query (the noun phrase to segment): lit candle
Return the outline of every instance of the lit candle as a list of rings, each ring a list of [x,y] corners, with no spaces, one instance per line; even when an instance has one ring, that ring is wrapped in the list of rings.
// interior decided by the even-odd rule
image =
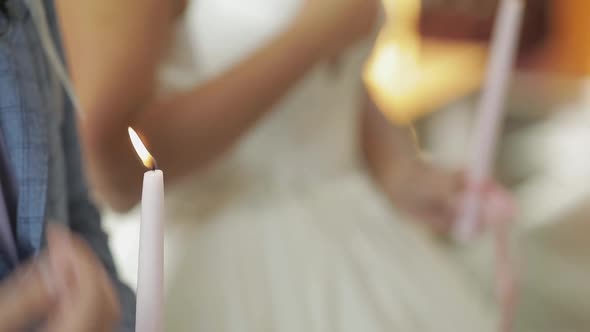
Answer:
[[[163,172],[157,168],[157,164],[135,131],[129,127],[129,134],[132,143],[143,163],[149,170],[144,174],[141,205],[141,218],[137,286],[136,325],[136,332],[161,332],[163,328],[163,243],[164,191]]]

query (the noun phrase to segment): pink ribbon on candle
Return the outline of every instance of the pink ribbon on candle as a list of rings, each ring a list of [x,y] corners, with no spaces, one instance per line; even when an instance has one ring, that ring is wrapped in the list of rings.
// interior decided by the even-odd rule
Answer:
[[[477,231],[482,231],[486,226],[489,227],[495,226],[500,223],[507,224],[513,219],[517,211],[515,202],[510,193],[498,186],[491,178],[484,181],[475,181],[468,178],[466,182],[463,200],[461,206],[465,205],[465,198],[467,194],[475,195],[481,203],[477,220]]]
[[[485,227],[490,227],[494,234],[494,244],[496,264],[496,274],[495,278],[496,286],[496,297],[501,311],[499,324],[501,332],[509,332],[513,324],[514,314],[517,297],[517,273],[514,268],[510,253],[509,227],[517,212],[515,201],[510,194],[488,178],[487,180],[483,182],[468,180],[465,188],[468,193],[475,195],[477,199],[481,202],[481,208],[476,219],[477,223],[477,231],[481,231]]]

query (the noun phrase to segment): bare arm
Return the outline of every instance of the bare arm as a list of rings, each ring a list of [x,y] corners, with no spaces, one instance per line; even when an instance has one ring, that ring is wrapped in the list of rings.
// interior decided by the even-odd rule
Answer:
[[[173,181],[206,164],[225,150],[318,61],[337,52],[370,31],[376,10],[376,2],[364,0],[321,0],[310,2],[291,28],[253,55],[220,77],[203,86],[163,99],[156,98],[156,71],[169,38],[177,6],[174,2],[157,0],[104,0],[98,1],[56,0],[60,21],[75,87],[86,115],[81,126],[86,155],[94,182],[102,197],[117,209],[126,209],[135,204],[139,196],[142,167],[137,160],[128,140],[126,129],[130,124],[145,136],[161,167],[166,170],[167,180]]]
[[[368,96],[364,104],[361,122],[363,152],[369,169],[375,181],[389,198],[393,205],[410,215],[427,224],[437,233],[446,234],[450,229],[455,216],[455,203],[462,184],[460,173],[453,172],[439,168],[422,159],[410,127],[403,125],[397,125],[387,119],[371,100]]]

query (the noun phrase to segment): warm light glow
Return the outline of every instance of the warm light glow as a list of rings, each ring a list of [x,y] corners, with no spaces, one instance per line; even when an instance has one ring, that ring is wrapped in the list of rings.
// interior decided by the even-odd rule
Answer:
[[[440,107],[456,98],[477,88],[481,82],[486,58],[486,47],[482,44],[433,40],[422,40],[418,30],[421,7],[421,0],[383,0],[387,15],[387,21],[380,34],[364,72],[364,77],[369,93],[381,110],[393,121],[404,124],[411,123],[417,118]]]
[[[420,76],[420,68],[415,53],[410,49],[405,49],[394,43],[387,43],[389,44],[380,45],[378,50],[372,60],[372,66],[368,67],[371,71],[369,74],[374,82],[380,85],[396,89],[398,93],[403,93],[403,90],[413,86]]]
[[[147,149],[139,136],[132,127],[128,127],[128,130],[131,141],[134,148],[145,166],[150,169],[153,169],[155,165],[154,159]]]

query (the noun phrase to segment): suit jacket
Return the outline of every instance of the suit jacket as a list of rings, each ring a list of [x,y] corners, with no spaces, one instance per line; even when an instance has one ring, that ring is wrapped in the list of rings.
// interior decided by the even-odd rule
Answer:
[[[124,313],[121,331],[134,331],[135,301],[132,291],[118,280],[111,252],[108,247],[108,239],[101,226],[100,215],[90,197],[84,176],[76,125],[76,115],[45,55],[35,26],[24,0],[7,0],[7,16],[0,14],[0,130],[6,142],[8,158],[11,162],[16,179],[18,194],[16,230],[17,244],[21,261],[38,254],[44,245],[44,231],[48,221],[66,224],[71,230],[84,238],[102,261],[117,288]],[[54,39],[59,43],[52,1],[46,0],[48,20]],[[0,279],[10,274],[11,267],[6,260],[0,257]]]

